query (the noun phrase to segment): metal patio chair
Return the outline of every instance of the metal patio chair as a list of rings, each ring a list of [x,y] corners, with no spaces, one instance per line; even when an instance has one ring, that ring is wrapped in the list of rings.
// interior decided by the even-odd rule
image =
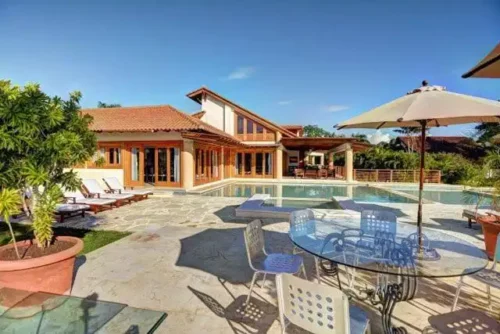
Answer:
[[[294,239],[297,240],[300,238],[304,238],[305,239],[310,238],[314,239],[317,237],[316,224],[316,219],[315,215],[313,211],[309,209],[303,210],[298,210],[291,213],[289,222],[290,224],[290,233],[294,234]],[[317,283],[319,284],[321,283],[320,276],[320,270],[321,260],[317,256],[313,256],[315,264],[315,267]],[[330,261],[331,269],[328,270],[333,274],[336,275],[338,284],[340,289],[342,288],[337,265]],[[304,250],[294,244],[293,254],[304,253]]]
[[[359,308],[353,305],[349,305],[349,301],[348,296],[338,289],[334,287],[325,285],[319,285],[288,274],[281,274],[276,276],[276,281],[281,328],[284,334],[290,322],[291,323],[312,333],[321,334],[326,333],[343,334],[350,333],[354,334],[363,333],[370,333],[370,323],[367,314]]]
[[[248,305],[258,274],[262,274],[264,275],[262,287],[264,286],[267,274],[277,274],[284,273],[295,274],[301,271],[306,278],[306,273],[302,257],[298,255],[275,253],[268,254],[265,249],[265,245],[264,234],[262,228],[261,220],[255,220],[250,223],[247,226],[244,233],[245,243],[249,264],[254,271],[250,287],[250,290],[245,304]]]
[[[485,269],[474,274],[468,276],[482,283],[486,284],[487,290],[488,305],[490,310],[493,311],[492,306],[491,287],[496,287],[494,288],[500,289],[500,273],[496,271],[497,262],[500,262],[500,233],[497,237],[497,241],[495,249],[495,253],[493,259],[493,266],[489,269]],[[464,282],[464,276],[461,276],[458,284],[457,289],[451,311],[454,311],[457,305],[461,289],[463,285],[474,286]]]

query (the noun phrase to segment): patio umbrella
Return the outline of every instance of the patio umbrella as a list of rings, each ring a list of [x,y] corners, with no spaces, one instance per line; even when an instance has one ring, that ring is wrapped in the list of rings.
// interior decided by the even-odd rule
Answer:
[[[500,42],[490,53],[475,66],[470,70],[461,76],[463,78],[475,77],[480,78],[500,78]]]
[[[419,245],[422,245],[422,197],[424,177],[426,130],[430,127],[435,127],[459,124],[486,122],[500,122],[500,102],[486,99],[449,92],[442,86],[430,86],[424,80],[421,87],[409,92],[404,96],[336,125],[337,129],[358,128],[370,128],[375,129],[395,127],[421,127],[419,198],[417,222]]]

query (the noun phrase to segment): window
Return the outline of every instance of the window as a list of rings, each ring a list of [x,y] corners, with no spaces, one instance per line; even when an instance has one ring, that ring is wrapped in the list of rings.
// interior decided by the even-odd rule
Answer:
[[[236,161],[235,165],[236,169],[236,174],[238,175],[242,175],[243,173],[243,154],[241,153],[237,153],[236,156]]]
[[[244,156],[244,163],[245,175],[251,175],[252,165],[252,154],[250,153],[245,153]]]
[[[256,124],[256,133],[259,134],[263,134],[264,130],[263,126],[259,124]]]
[[[139,181],[140,169],[140,148],[136,147],[135,147],[131,149],[131,180],[134,181]]]
[[[265,153],[265,175],[272,175],[273,163],[272,153]]]
[[[110,164],[120,164],[121,162],[121,149],[119,148],[109,148],[108,151],[108,157],[109,155],[108,162]]]
[[[247,119],[247,124],[246,129],[247,129],[246,133],[249,134],[253,134],[254,132],[254,122],[251,120]]]
[[[238,115],[237,120],[237,134],[244,134],[244,118],[240,115]]]
[[[170,178],[170,182],[180,182],[180,153],[180,149],[178,148],[170,148]]]
[[[256,174],[259,175],[263,175],[263,170],[264,166],[263,161],[264,163],[264,154],[262,153],[256,153],[256,163],[255,167],[256,169]]]

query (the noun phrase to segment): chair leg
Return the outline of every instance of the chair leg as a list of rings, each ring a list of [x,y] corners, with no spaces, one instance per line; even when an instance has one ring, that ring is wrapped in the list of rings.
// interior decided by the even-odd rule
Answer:
[[[491,288],[488,284],[487,286],[487,290],[488,306],[490,311],[493,311],[492,305]]]
[[[255,284],[256,279],[259,273],[257,272],[255,272],[252,279],[250,287],[250,290],[245,303],[245,307],[248,306],[249,301]]]
[[[266,273],[264,273],[263,280],[262,285],[261,283],[261,288],[264,288],[265,287],[266,277]]]
[[[305,268],[304,263],[302,263],[301,268],[302,273],[305,279],[307,280],[307,277]]]
[[[463,282],[463,276],[461,276],[459,281],[458,284],[456,292],[454,299],[454,301],[451,309],[452,313],[455,309],[458,303],[459,296],[461,288],[462,288]]]
[[[318,285],[319,284],[321,284],[321,280],[319,266],[318,260],[319,261],[317,257],[314,257],[315,263],[316,277]]]

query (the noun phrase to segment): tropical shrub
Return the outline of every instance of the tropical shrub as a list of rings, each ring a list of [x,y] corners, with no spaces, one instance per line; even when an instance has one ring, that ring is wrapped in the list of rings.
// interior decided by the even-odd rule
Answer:
[[[96,150],[96,137],[87,127],[92,120],[91,116],[81,116],[79,102],[82,96],[78,91],[70,94],[67,101],[57,97],[51,97],[41,91],[40,86],[36,84],[29,84],[24,87],[11,85],[10,81],[0,81],[0,189],[17,189],[22,194],[21,198],[24,203],[25,194],[30,194],[33,208],[33,225],[37,244],[41,247],[47,247],[53,240],[52,225],[55,206],[62,196],[61,187],[76,189],[81,182],[71,168],[90,159]]]

